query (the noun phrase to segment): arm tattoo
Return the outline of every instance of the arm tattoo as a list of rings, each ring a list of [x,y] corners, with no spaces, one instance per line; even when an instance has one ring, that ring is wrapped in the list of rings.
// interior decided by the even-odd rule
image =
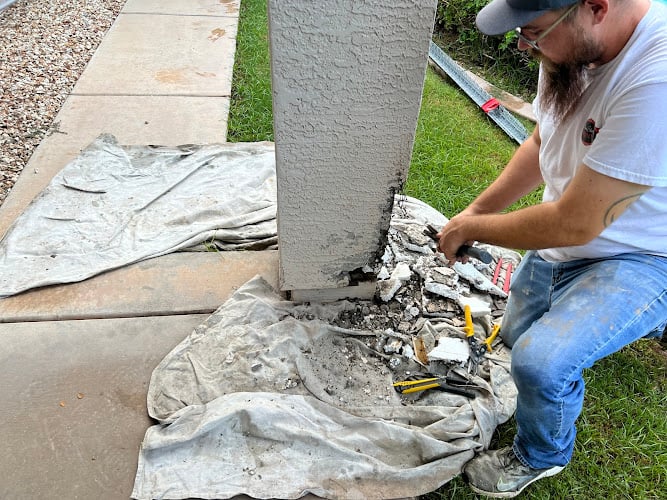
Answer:
[[[603,223],[605,228],[612,224],[630,205],[640,197],[644,193],[639,193],[624,197],[612,203],[607,210],[604,217]]]

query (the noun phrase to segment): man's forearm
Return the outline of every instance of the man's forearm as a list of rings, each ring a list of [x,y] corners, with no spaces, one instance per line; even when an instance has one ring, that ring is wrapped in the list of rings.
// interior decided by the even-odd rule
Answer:
[[[538,249],[582,245],[592,240],[624,213],[626,209],[639,199],[650,187],[610,177],[597,172],[582,164],[562,195],[557,201],[543,203],[507,213],[473,214],[461,214],[451,219],[441,231],[439,246],[450,261],[454,261],[457,248],[468,241],[475,240],[509,248],[526,249]]]
[[[451,220],[445,227],[449,238],[453,241],[464,241],[475,240],[508,248],[528,249],[539,249],[583,244],[591,239],[591,235],[585,231],[571,219],[561,214],[556,203],[544,203],[539,205],[528,207],[508,213],[498,214],[487,214],[457,217]]]

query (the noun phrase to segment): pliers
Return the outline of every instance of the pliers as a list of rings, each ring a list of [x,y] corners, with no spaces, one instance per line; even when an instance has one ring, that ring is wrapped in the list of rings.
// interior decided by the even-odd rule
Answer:
[[[496,338],[500,330],[500,325],[496,324],[493,327],[491,333],[485,341],[481,342],[474,336],[474,327],[471,314],[471,310],[469,305],[464,306],[465,325],[463,329],[470,345],[471,353],[471,359],[470,372],[476,376],[479,365],[484,356],[485,352],[492,352],[492,344]]]
[[[445,376],[433,376],[429,374],[421,378],[417,377],[401,381],[394,382],[393,386],[398,393],[405,394],[414,393],[431,389],[437,389],[471,398],[475,398],[476,394],[466,390],[459,384],[467,384],[469,381],[462,377],[460,378],[449,375]]]
[[[500,330],[500,325],[498,324],[494,324],[491,333],[487,339],[482,343],[486,345],[487,352],[492,352],[492,344],[495,340]]]

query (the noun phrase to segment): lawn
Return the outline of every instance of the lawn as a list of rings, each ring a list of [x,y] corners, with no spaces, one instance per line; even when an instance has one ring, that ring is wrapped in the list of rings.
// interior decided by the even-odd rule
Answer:
[[[585,372],[587,392],[583,413],[579,422],[575,454],[572,463],[559,475],[536,483],[528,490],[531,498],[546,499],[667,499],[667,354],[654,339],[636,343],[603,360]],[[456,214],[492,181],[517,147],[463,92],[429,69],[427,73],[412,160],[404,192],[428,203],[449,217]],[[271,104],[271,93],[266,0],[242,0],[241,8],[228,137],[229,141],[250,141],[273,140]],[[476,498],[461,478],[457,478],[424,498],[429,500],[449,498],[456,499]],[[509,421],[496,433],[496,446],[511,442],[513,424]],[[519,205],[539,202],[539,192],[520,200]]]

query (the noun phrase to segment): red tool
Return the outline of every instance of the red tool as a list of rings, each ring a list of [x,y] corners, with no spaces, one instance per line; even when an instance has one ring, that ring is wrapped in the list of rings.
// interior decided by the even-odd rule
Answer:
[[[498,278],[502,267],[503,261],[502,257],[500,257],[497,262],[492,280],[493,285],[497,284]]]
[[[513,267],[511,261],[508,265],[505,275],[505,277],[503,285],[503,290],[505,293],[509,293],[511,278]]]

